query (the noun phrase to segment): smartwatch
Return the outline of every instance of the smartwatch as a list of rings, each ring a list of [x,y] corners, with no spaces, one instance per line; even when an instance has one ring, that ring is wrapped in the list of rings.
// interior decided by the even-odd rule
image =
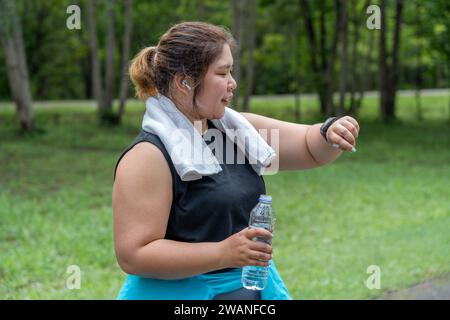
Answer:
[[[339,119],[338,117],[330,117],[322,124],[320,128],[320,132],[324,139],[328,142],[326,135],[328,129],[335,121]]]

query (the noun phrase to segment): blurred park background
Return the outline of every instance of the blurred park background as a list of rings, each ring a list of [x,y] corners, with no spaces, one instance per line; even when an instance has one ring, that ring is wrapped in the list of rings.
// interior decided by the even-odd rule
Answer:
[[[273,0],[217,1],[209,0],[125,1],[0,0],[0,299],[115,299],[125,276],[116,263],[113,246],[111,198],[114,165],[119,155],[140,130],[144,104],[136,100],[127,73],[128,61],[143,47],[157,44],[159,37],[172,25],[182,21],[199,20],[225,26],[233,33],[240,47],[234,54],[234,75],[239,85],[232,108],[288,121],[309,124],[322,122],[330,115],[351,115],[357,119],[361,128],[355,154],[344,153],[334,164],[312,170],[279,173],[265,178],[267,190],[273,197],[277,220],[274,242],[274,260],[294,299],[356,299],[379,298],[391,292],[450,273],[450,2],[446,0],[423,1],[417,0]],[[71,265],[77,265],[81,273],[79,290],[70,286]],[[369,266],[378,266],[381,275],[379,287],[366,286],[372,275]]]

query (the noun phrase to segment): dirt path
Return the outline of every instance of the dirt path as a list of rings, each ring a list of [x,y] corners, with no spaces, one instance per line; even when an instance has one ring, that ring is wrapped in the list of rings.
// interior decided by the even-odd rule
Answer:
[[[450,300],[450,274],[445,275],[418,284],[411,287],[392,292],[385,293],[380,299],[385,300]]]

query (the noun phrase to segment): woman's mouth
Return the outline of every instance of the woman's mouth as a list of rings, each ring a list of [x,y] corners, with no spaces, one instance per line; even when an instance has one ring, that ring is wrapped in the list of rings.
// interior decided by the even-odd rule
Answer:
[[[221,100],[222,102],[227,104],[232,100],[233,96],[231,96],[226,98],[225,98]]]

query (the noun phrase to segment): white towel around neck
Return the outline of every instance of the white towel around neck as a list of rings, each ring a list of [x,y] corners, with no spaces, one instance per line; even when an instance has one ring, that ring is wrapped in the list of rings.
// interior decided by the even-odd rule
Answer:
[[[143,130],[157,135],[164,145],[171,159],[178,174],[183,181],[190,181],[200,179],[204,176],[219,173],[222,169],[219,162],[206,144],[201,135],[191,122],[175,105],[169,97],[159,94],[146,100],[146,110],[142,124]],[[269,146],[245,117],[227,106],[222,118],[211,121],[220,131],[224,132],[231,141],[235,141],[238,148],[247,158],[255,171],[259,175],[263,174],[265,168],[269,166],[276,155],[275,151]]]

